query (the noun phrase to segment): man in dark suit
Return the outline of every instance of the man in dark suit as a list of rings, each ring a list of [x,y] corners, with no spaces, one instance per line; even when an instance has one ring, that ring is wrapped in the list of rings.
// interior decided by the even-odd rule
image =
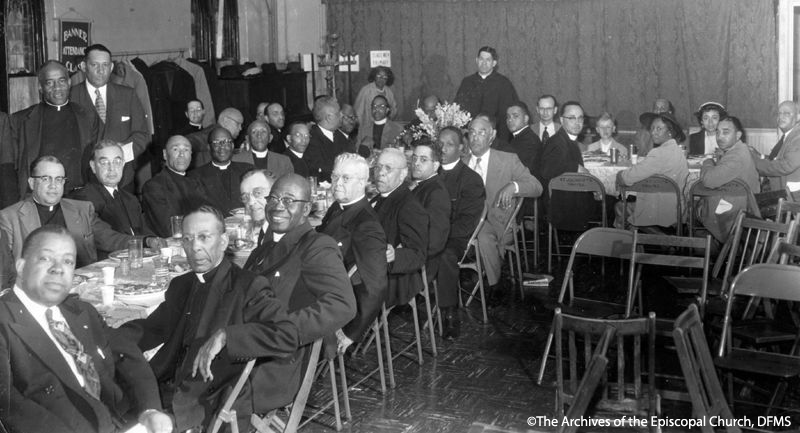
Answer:
[[[529,170],[534,176],[538,176],[539,165],[544,147],[539,138],[529,125],[530,119],[529,109],[524,102],[519,101],[514,103],[507,109],[506,124],[513,137],[508,144],[498,149],[504,151],[517,154],[520,160]]]
[[[128,340],[112,338],[110,329],[92,306],[69,294],[76,261],[75,243],[66,229],[56,226],[45,226],[34,231],[26,240],[16,266],[20,278],[14,288],[0,295],[0,358],[3,364],[0,374],[0,420],[10,432],[85,432],[108,433],[137,419],[151,432],[172,432],[171,418],[162,412],[155,379],[140,350]]]
[[[334,332],[344,326],[354,318],[356,313],[356,303],[352,286],[342,260],[342,254],[335,240],[324,234],[316,232],[307,221],[311,209],[310,198],[310,186],[307,180],[295,174],[287,174],[277,180],[273,186],[266,203],[266,214],[269,226],[264,243],[252,252],[244,268],[259,273],[267,278],[277,298],[287,306],[290,316],[299,329],[301,346],[306,346],[317,339],[325,337],[329,356],[336,347]],[[300,377],[300,366],[298,361],[296,369],[284,378],[298,384]],[[294,359],[303,359],[302,354],[298,354]]]
[[[136,237],[132,235],[115,231],[105,222],[99,219],[92,204],[88,202],[63,198],[64,188],[66,181],[64,167],[57,158],[50,156],[43,156],[34,161],[28,183],[32,191],[29,197],[0,211],[0,227],[4,232],[4,237],[15,258],[20,258],[24,240],[35,229],[45,225],[58,225],[66,228],[74,238],[78,250],[77,258],[78,266],[85,266],[97,261],[98,257],[97,251],[113,251],[127,247],[128,241]]]
[[[279,152],[269,149],[271,129],[265,121],[261,120],[255,120],[248,127],[247,134],[250,151],[242,150],[233,155],[232,161],[243,163],[253,166],[260,169],[265,169],[272,173],[277,178],[285,174],[294,172],[293,166],[289,158]]]
[[[397,148],[386,148],[379,157],[376,174],[376,186],[380,194],[371,200],[386,235],[387,243],[385,255],[388,265],[389,288],[386,306],[405,305],[423,289],[420,270],[427,263],[429,215],[404,183],[408,173],[408,167],[404,153]]]
[[[310,128],[310,140],[304,157],[309,167],[309,175],[317,177],[319,181],[330,181],[331,174],[335,157],[346,150],[348,141],[342,132],[338,130],[341,114],[339,105],[335,98],[326,96],[316,100],[314,104],[313,113],[316,124]]]
[[[194,132],[186,136],[191,145],[192,157],[189,169],[192,169],[208,163],[212,160],[207,143],[208,135],[215,126],[220,126],[229,131],[235,143],[241,131],[244,119],[240,111],[234,108],[229,107],[221,111],[218,116],[216,125],[211,125],[196,132]]]
[[[84,61],[80,64],[81,69],[86,75],[85,83],[78,83],[70,90],[70,99],[88,110],[95,110],[101,119],[100,130],[100,138],[112,140],[122,144],[126,163],[120,187],[134,193],[134,175],[141,165],[140,157],[142,157],[151,139],[144,110],[134,90],[128,87],[109,82],[113,68],[110,50],[102,44],[96,44],[86,47]]]
[[[189,171],[187,176],[198,181],[204,186],[208,196],[208,201],[215,206],[227,216],[231,210],[242,206],[239,197],[239,188],[241,176],[253,166],[242,162],[232,161],[234,142],[229,132],[224,128],[216,126],[207,137],[212,161],[202,166]]]
[[[134,195],[118,187],[122,177],[124,162],[123,150],[119,144],[111,140],[105,139],[95,145],[90,167],[97,179],[88,183],[82,188],[73,191],[70,195],[71,199],[86,201],[92,203],[98,218],[108,224],[114,231],[125,234],[145,238],[147,246],[154,247],[159,244],[158,239],[150,228],[146,226],[139,201]],[[111,251],[98,250],[98,257],[103,260]]]
[[[353,153],[343,153],[336,157],[332,178],[332,189],[336,203],[330,207],[317,230],[334,238],[340,245],[346,269],[357,266],[357,272],[352,278],[357,309],[356,317],[343,328],[341,333],[337,333],[339,344],[339,350],[343,352],[354,341],[359,341],[381,311],[381,307],[386,297],[387,289],[386,237],[375,212],[367,200],[365,192],[369,177],[369,165],[365,159]]]
[[[287,138],[288,147],[284,153],[290,160],[293,166],[293,172],[303,177],[311,176],[305,153],[309,144],[310,136],[308,124],[301,122],[294,122],[289,127],[289,134]]]
[[[463,135],[460,129],[453,127],[446,127],[439,132],[438,141],[442,154],[442,162],[439,172],[450,196],[451,212],[449,216],[450,229],[445,250],[442,255],[439,271],[438,292],[439,298],[437,302],[443,313],[443,337],[449,339],[457,338],[460,334],[460,319],[458,313],[458,287],[459,271],[458,262],[463,255],[470,237],[476,228],[483,210],[486,197],[486,192],[481,177],[460,160],[464,148]]]
[[[119,338],[135,341],[142,350],[149,350],[163,344],[149,363],[160,385],[163,405],[174,412],[178,432],[198,426],[207,429],[227,397],[227,391],[238,379],[248,358],[266,358],[255,367],[233,407],[237,412],[240,431],[250,431],[249,419],[252,413],[264,413],[291,402],[298,388],[289,379],[294,362],[276,358],[288,358],[296,352],[298,345],[297,327],[288,317],[283,306],[275,297],[264,278],[235,266],[223,257],[228,243],[222,214],[212,206],[202,206],[184,216],[183,227],[184,249],[192,271],[170,281],[164,300],[149,317],[124,324],[118,331]]]
[[[269,142],[269,150],[276,153],[280,154],[284,152],[286,148],[285,139],[285,134],[283,130],[285,123],[285,117],[284,110],[281,104],[277,102],[273,102],[266,106],[263,120],[266,121],[269,126],[271,138]]]
[[[3,152],[0,162],[0,175],[5,188],[16,192],[13,201],[23,198],[27,191],[27,180],[30,174],[28,169],[33,161],[42,155],[52,155],[59,159],[64,165],[70,188],[81,187],[88,176],[88,163],[92,147],[99,140],[100,130],[100,119],[94,109],[89,110],[69,99],[70,80],[66,68],[58,61],[47,61],[39,70],[38,79],[42,95],[42,102],[12,115],[11,129],[13,145],[9,152]]]
[[[184,113],[188,122],[176,129],[173,135],[183,135],[185,136],[203,129],[203,121],[205,110],[202,101],[198,100],[189,100],[186,105],[186,110]]]
[[[490,290],[490,296],[496,303],[504,295],[499,288],[501,266],[506,247],[511,241],[510,233],[504,233],[505,227],[513,211],[513,198],[518,197],[538,197],[542,192],[542,186],[523,164],[515,154],[492,149],[489,145],[496,135],[493,125],[486,116],[478,115],[471,121],[469,129],[471,156],[463,159],[466,164],[482,177],[486,191],[486,206],[488,210],[486,222],[478,237]]]
[[[561,128],[561,124],[555,121],[555,117],[558,112],[558,104],[554,95],[546,94],[539,97],[536,108],[539,120],[531,127],[540,139],[543,144]]]
[[[143,192],[143,209],[148,226],[153,229],[158,236],[165,238],[172,236],[170,217],[184,215],[190,210],[200,204],[207,203],[205,189],[198,180],[186,176],[186,171],[191,163],[192,145],[184,136],[172,136],[166,143],[163,155],[166,164],[163,170],[144,185]]]

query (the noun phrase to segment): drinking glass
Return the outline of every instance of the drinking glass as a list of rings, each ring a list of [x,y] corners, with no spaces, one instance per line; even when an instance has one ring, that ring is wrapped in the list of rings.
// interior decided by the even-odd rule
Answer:
[[[128,255],[130,259],[132,269],[137,269],[143,267],[143,247],[141,239],[132,239],[128,241]]]

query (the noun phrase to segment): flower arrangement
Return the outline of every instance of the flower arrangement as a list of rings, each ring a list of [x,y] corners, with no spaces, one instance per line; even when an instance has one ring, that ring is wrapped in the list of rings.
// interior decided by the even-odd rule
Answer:
[[[429,116],[420,108],[415,109],[415,114],[421,123],[410,128],[403,134],[408,142],[412,142],[426,136],[432,140],[436,140],[441,129],[449,126],[453,126],[459,128],[465,128],[472,118],[469,112],[462,110],[459,104],[444,102],[436,105],[433,116]]]

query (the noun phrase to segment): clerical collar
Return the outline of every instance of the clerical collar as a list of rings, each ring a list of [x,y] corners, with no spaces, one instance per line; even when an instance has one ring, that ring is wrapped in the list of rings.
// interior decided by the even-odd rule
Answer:
[[[104,185],[103,186],[109,193],[112,197],[117,190],[117,188],[115,187],[111,187]]]
[[[525,128],[528,128],[528,125],[525,125],[517,131],[512,133],[513,137],[515,137],[517,136],[525,130]]]
[[[382,125],[386,124],[386,123],[388,119],[389,118],[385,118],[379,121],[374,121],[372,122],[376,125]]]
[[[190,126],[192,126],[199,129],[202,129],[202,125],[201,124],[197,124],[190,122],[189,121]]]
[[[44,101],[47,105],[56,109],[56,111],[61,111],[61,109],[65,107],[69,104],[69,100],[63,104],[59,105],[53,104],[48,101],[45,98],[45,101]]]
[[[200,283],[204,283],[208,282],[212,280],[219,266],[219,264],[218,263],[215,267],[208,271],[204,273],[195,273],[196,276]]]
[[[262,159],[267,157],[268,152],[268,148],[267,150],[261,151],[252,150],[252,152],[256,158]]]
[[[385,198],[387,197],[395,191],[402,183],[390,191],[385,193],[381,193],[380,195]]]
[[[459,162],[458,160],[454,161],[454,162],[446,164],[442,164],[441,166],[443,170],[448,171],[452,170],[457,164]]]
[[[573,135],[567,132],[568,137],[573,141],[577,141],[578,136],[577,135]]]
[[[49,205],[43,204],[38,202],[35,197],[31,197],[35,204],[40,207],[47,209],[49,212],[53,212],[56,208],[56,207],[60,205],[60,202],[54,205]]]
[[[285,233],[277,233],[273,232],[273,242],[277,243],[287,234]]]
[[[212,161],[212,165],[215,167],[216,167],[221,170],[227,170],[231,164],[229,160],[225,165],[221,165],[217,163]]]
[[[295,155],[299,158],[303,158],[304,153],[300,153],[296,151],[295,150],[290,148],[289,150]]]
[[[172,172],[176,174],[181,176],[185,176],[186,173],[184,172],[180,172],[173,169],[167,165],[166,168],[170,170]]]
[[[341,203],[339,204],[342,209],[343,209],[347,206],[349,206],[363,199],[366,196],[363,194],[356,199],[346,203]]]
[[[492,74],[493,70],[492,71],[485,75],[480,73],[477,74],[483,79],[486,79],[488,76]]]

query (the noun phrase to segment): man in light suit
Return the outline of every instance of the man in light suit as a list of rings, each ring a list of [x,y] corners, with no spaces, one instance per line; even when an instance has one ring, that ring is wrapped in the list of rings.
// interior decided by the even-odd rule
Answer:
[[[134,89],[109,82],[113,68],[110,49],[100,44],[95,44],[86,48],[84,60],[79,67],[86,75],[85,82],[74,85],[70,92],[71,100],[88,110],[95,110],[101,119],[100,130],[100,138],[113,140],[122,144],[126,163],[120,187],[129,192],[135,193],[134,174],[144,163],[141,159],[151,140],[151,136],[148,129],[146,115]]]
[[[558,111],[558,107],[556,99],[553,95],[546,94],[539,97],[537,104],[537,110],[539,121],[531,127],[540,139],[543,144],[551,137],[561,128],[561,124],[554,121],[556,115]]]
[[[486,265],[486,273],[492,297],[497,302],[503,295],[499,289],[501,267],[506,245],[512,241],[509,233],[504,234],[505,225],[513,211],[514,197],[539,197],[543,190],[539,182],[514,154],[489,148],[497,132],[487,116],[478,114],[470,124],[469,131],[471,155],[463,158],[463,162],[481,176],[486,190],[486,205],[489,210],[486,222],[478,237],[479,246]]]
[[[271,141],[270,137],[272,133],[269,125],[264,120],[255,120],[249,126],[247,131],[250,147],[250,151],[241,151],[233,155],[232,161],[248,164],[260,169],[265,169],[273,174],[277,179],[285,174],[295,172],[292,163],[289,157],[269,148]]]
[[[4,233],[4,238],[16,259],[20,259],[24,240],[35,229],[45,225],[56,225],[65,227],[74,238],[77,248],[77,261],[79,268],[97,261],[97,250],[110,251],[126,248],[128,241],[136,237],[114,231],[108,224],[98,218],[93,205],[89,202],[62,198],[66,181],[64,167],[56,157],[44,156],[35,160],[31,167],[28,183],[32,191],[31,196],[0,211],[0,228]]]
[[[800,194],[795,193],[800,190],[800,127],[798,127],[798,105],[792,101],[783,101],[778,108],[777,124],[782,136],[766,159],[762,159],[756,153],[756,168],[761,176],[767,176],[769,181],[769,190],[776,191],[787,189],[792,192],[793,196],[798,195],[795,199],[800,198]]]
[[[371,110],[372,122],[367,123],[360,125],[358,143],[370,149],[383,149],[396,143],[398,136],[403,132],[403,128],[400,124],[389,119],[390,109],[386,97],[382,95],[378,95],[373,100],[371,104]]]
[[[128,340],[112,338],[110,329],[92,306],[69,294],[76,260],[76,246],[69,233],[60,226],[45,226],[33,231],[25,241],[21,256],[15,264],[19,277],[14,288],[0,295],[0,395],[0,420],[10,432],[38,432],[107,433],[124,430],[137,419],[152,433],[172,432],[172,419],[162,411],[154,375],[139,349]]]

